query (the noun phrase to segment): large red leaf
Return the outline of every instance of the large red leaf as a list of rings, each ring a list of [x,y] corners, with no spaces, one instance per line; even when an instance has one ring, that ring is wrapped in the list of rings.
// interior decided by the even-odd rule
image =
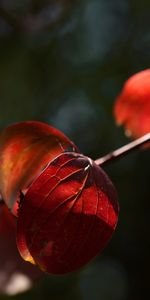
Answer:
[[[116,226],[118,215],[118,204],[115,190],[111,182],[103,170],[90,159],[82,155],[70,152],[62,154],[55,158],[41,174],[32,184],[25,195],[18,213],[17,236],[17,240],[18,248],[23,258],[30,261],[34,260],[40,267],[44,271],[54,274],[61,274],[73,271],[83,266],[99,253],[100,253],[110,238]]]
[[[20,190],[25,190],[28,186],[33,180],[43,169],[47,164],[51,160],[56,156],[68,148],[68,147],[75,148],[74,144],[62,133],[56,129],[44,123],[32,121],[33,122],[27,121],[29,122],[22,122],[8,127],[1,133],[0,138],[0,189],[2,197],[11,210],[16,214],[17,205],[17,201]]]
[[[16,221],[14,216],[9,212],[8,208],[4,204],[0,204],[0,293],[10,294],[13,295],[26,290],[31,287],[34,281],[42,276],[42,272],[36,267],[30,264],[23,261],[18,252],[16,245],[16,236],[15,238],[16,230]]]
[[[136,74],[129,78],[126,82],[120,94],[117,98],[114,107],[114,115],[117,123],[122,124],[125,128],[127,134],[135,138],[139,137],[149,132],[150,132],[150,69],[147,69]]]

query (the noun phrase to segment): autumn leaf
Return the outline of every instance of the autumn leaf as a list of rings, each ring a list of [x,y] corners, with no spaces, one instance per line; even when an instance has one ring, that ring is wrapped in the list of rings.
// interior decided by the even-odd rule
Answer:
[[[0,293],[11,295],[14,295],[27,290],[31,287],[34,281],[38,279],[42,276],[42,272],[36,267],[30,264],[23,261],[18,252],[16,244],[16,220],[14,216],[10,212],[5,204],[0,203],[0,261]]]
[[[36,263],[44,271],[53,274],[64,274],[76,270],[84,265],[101,252],[107,243],[115,229],[118,217],[118,205],[116,192],[110,180],[101,168],[90,159],[80,154],[68,152],[61,154],[50,163],[40,175],[31,185],[25,195],[18,213],[17,232],[17,244],[21,255],[24,259]]]
[[[0,189],[3,199],[11,210],[16,214],[18,206],[17,200],[19,199],[20,195],[20,190],[25,191],[31,183],[35,178],[45,167],[49,162],[51,160],[59,154],[69,148],[73,151],[76,147],[63,133],[45,123],[32,121],[22,122],[8,127],[1,133],[0,138]]]
[[[114,114],[117,124],[124,126],[126,134],[134,138],[138,138],[145,134],[150,132],[150,69],[147,69],[136,74],[132,76],[126,81],[120,94],[117,98],[114,107]]]

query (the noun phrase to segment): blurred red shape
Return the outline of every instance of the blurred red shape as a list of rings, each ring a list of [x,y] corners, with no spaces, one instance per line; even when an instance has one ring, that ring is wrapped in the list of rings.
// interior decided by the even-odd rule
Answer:
[[[0,208],[0,264],[0,293],[12,295],[25,291],[30,288],[35,280],[42,276],[42,272],[36,267],[28,263],[23,261],[18,252],[16,244],[16,221],[15,217],[11,214],[5,204],[0,203]]]
[[[31,121],[26,122],[22,122],[8,127],[1,133],[0,138],[0,189],[2,197],[5,202],[15,215],[17,212],[18,205],[17,201],[19,198],[19,194],[21,190],[26,190],[30,184],[35,178],[43,169],[47,165],[49,161],[69,147],[73,150],[75,146],[63,133],[47,124],[41,122]]]
[[[120,94],[117,98],[114,107],[114,114],[116,121],[119,125],[122,124],[125,128],[126,134],[133,137],[133,138],[137,138],[149,132],[150,132],[150,69],[147,69],[136,74],[132,76],[126,81]]]
[[[64,274],[75,270],[83,266],[102,251],[110,238],[116,226],[118,215],[118,205],[116,192],[114,187],[104,171],[90,159],[80,154],[68,152],[60,155],[54,159],[32,184],[26,193],[19,209],[17,229],[17,242],[20,253],[25,260],[34,261],[44,271],[53,274]]]

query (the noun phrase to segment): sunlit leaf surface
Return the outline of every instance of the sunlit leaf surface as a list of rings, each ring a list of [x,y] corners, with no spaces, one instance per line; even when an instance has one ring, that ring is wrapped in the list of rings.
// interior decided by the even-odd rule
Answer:
[[[1,133],[0,138],[0,189],[2,197],[11,210],[16,214],[18,204],[16,200],[19,199],[20,191],[25,191],[36,176],[43,170],[50,160],[68,148],[74,149],[75,147],[73,143],[62,133],[58,130],[52,127],[47,124],[39,122],[32,122],[22,122],[8,127]]]
[[[18,216],[17,233],[17,240],[19,251],[24,259],[32,262],[32,259],[39,265],[41,269],[49,273],[56,274],[64,274],[76,270],[84,265],[101,252],[110,238],[116,226],[118,215],[118,206],[116,192],[110,180],[100,167],[95,164],[92,160],[80,154],[68,152],[60,155],[49,164],[49,165],[33,183],[27,192],[19,210]]]

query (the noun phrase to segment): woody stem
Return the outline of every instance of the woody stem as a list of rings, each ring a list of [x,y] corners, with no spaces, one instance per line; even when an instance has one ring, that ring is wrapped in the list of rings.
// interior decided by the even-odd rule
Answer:
[[[140,146],[145,144],[149,142],[150,142],[150,133],[145,134],[147,135],[142,136],[142,137],[137,139],[132,142],[128,143],[127,145],[123,146],[120,148],[109,153],[102,157],[95,160],[95,163],[101,166],[104,165],[105,165],[110,162],[118,159],[124,156],[130,152],[134,151],[135,149],[140,148]]]

